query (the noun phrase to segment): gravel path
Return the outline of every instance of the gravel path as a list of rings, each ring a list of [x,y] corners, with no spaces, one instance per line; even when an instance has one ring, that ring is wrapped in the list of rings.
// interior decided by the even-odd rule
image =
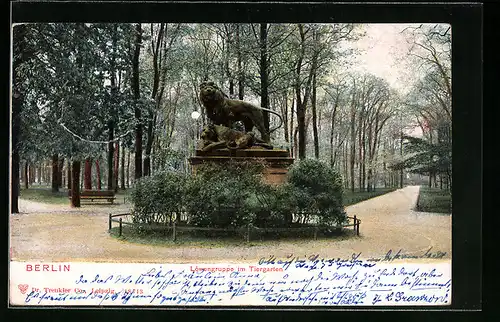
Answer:
[[[19,200],[21,213],[10,216],[10,240],[12,260],[25,261],[67,261],[189,263],[199,262],[254,262],[260,258],[273,255],[280,259],[291,254],[301,257],[317,254],[324,258],[345,257],[361,252],[361,258],[381,257],[391,248],[395,254],[400,248],[405,255],[423,255],[431,246],[433,252],[445,252],[444,260],[451,259],[451,216],[416,212],[412,210],[415,204],[419,190],[419,186],[410,186],[348,207],[346,211],[351,216],[355,215],[362,220],[360,227],[361,236],[342,239],[309,240],[255,243],[251,246],[212,247],[141,245],[118,240],[108,235],[108,213],[120,213],[128,210],[125,205],[100,206],[94,205],[85,205],[78,210],[65,205],[50,205],[23,200]]]

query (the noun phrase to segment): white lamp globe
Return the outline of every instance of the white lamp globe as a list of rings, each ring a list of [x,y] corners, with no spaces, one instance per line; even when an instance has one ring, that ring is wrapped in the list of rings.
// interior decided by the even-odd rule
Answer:
[[[201,114],[197,111],[195,111],[191,113],[191,115],[192,119],[197,120],[200,116]]]

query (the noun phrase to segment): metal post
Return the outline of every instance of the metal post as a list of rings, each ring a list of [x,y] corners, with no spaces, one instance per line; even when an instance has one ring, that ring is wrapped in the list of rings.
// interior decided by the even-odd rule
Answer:
[[[108,222],[109,228],[108,230],[111,231],[112,227],[112,216],[110,213],[109,216]]]
[[[353,218],[354,222],[354,231],[356,231],[357,227],[356,229],[357,221],[356,215],[354,215],[354,220]]]
[[[119,221],[119,235],[121,238],[122,234],[122,218],[120,218]]]
[[[357,220],[356,229],[357,236],[359,236],[359,232],[360,220]]]

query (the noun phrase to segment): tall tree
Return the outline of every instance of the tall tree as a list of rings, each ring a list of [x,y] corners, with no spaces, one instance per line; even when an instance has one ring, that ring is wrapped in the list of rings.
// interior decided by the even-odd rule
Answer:
[[[135,116],[136,120],[135,139],[135,179],[139,179],[142,175],[142,141],[143,131],[141,115],[140,97],[139,66],[139,59],[142,40],[142,28],[140,23],[135,24],[135,33],[134,48],[132,64],[133,69],[132,76],[132,88],[135,101]]]
[[[112,44],[110,66],[110,83],[111,87],[110,104],[110,113],[108,123],[108,152],[107,163],[108,173],[107,190],[114,190],[115,173],[114,169],[115,143],[115,128],[117,121],[117,110],[118,88],[116,58],[117,54],[118,32],[118,28],[117,24],[113,24],[111,34],[111,40]]]
[[[23,106],[23,93],[24,89],[22,83],[23,78],[21,70],[22,65],[28,60],[26,49],[26,31],[27,25],[22,24],[13,27],[13,74],[12,87],[13,91],[12,98],[12,140],[11,144],[12,152],[12,162],[11,173],[12,177],[11,184],[11,213],[19,213],[19,206],[18,202],[20,187],[20,166],[19,143],[19,138],[21,123],[20,117]]]
[[[235,24],[235,47],[237,58],[237,66],[238,88],[238,98],[243,101],[245,94],[245,75],[243,69],[243,58],[241,42],[240,43],[241,36],[241,32],[242,26],[241,28],[240,24]]]
[[[146,176],[151,174],[151,154],[156,135],[155,134],[157,127],[158,113],[163,103],[163,99],[167,80],[167,75],[168,69],[172,67],[171,57],[170,53],[178,40],[181,33],[181,24],[169,24],[161,23],[155,31],[154,24],[150,24],[151,42],[149,47],[152,58],[153,72],[152,79],[151,98],[154,103],[149,105],[147,119],[147,132],[143,173]]]
[[[312,110],[313,132],[314,152],[316,160],[317,159],[319,159],[319,143],[318,130],[317,109],[316,102],[317,94],[316,71],[313,72],[312,89],[311,106]]]
[[[267,42],[268,34],[268,24],[262,22],[260,25],[260,85],[261,103],[261,107],[265,108],[269,108],[269,97],[268,93],[269,81],[268,82],[269,74],[269,67]],[[268,133],[270,128],[269,117],[269,112],[264,110],[263,113],[264,123],[264,127]],[[270,138],[266,134],[262,137],[264,141],[269,141]]]

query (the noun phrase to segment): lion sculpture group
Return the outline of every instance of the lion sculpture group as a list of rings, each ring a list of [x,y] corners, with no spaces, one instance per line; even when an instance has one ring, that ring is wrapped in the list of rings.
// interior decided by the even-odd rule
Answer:
[[[205,152],[206,152],[222,148],[226,148],[232,150],[249,148],[253,146],[260,146],[269,149],[273,149],[273,147],[262,140],[256,138],[253,132],[243,132],[232,129],[225,126],[210,124],[204,128],[201,134],[201,140],[198,148]]]
[[[262,142],[258,142],[253,139],[248,140],[253,141],[256,143],[270,143],[270,133],[280,127],[281,125],[271,131],[267,131],[264,123],[264,119],[262,111],[265,110],[278,116],[282,122],[281,116],[275,112],[270,110],[261,108],[244,101],[229,98],[212,82],[204,82],[200,84],[200,99],[207,112],[207,116],[214,125],[226,127],[232,129],[235,123],[239,121],[243,123],[246,133],[250,133],[255,126],[261,134]],[[253,133],[248,136],[254,137]]]

